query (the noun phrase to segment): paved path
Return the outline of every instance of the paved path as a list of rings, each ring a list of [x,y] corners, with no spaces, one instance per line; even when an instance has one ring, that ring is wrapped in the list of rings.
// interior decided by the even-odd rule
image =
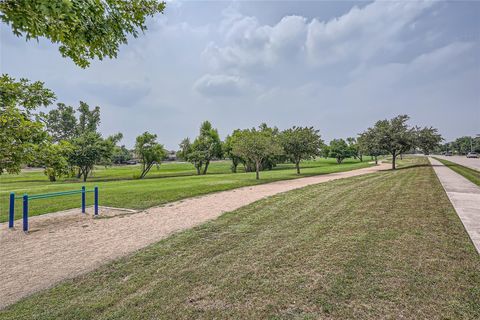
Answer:
[[[429,157],[431,163],[448,196],[478,252],[480,253],[480,187],[473,183],[454,171],[447,167],[437,160]]]
[[[37,291],[50,287],[63,280],[74,277],[92,270],[112,260],[131,253],[181,230],[190,228],[220,216],[223,212],[231,211],[266,197],[294,189],[337,179],[362,175],[390,168],[388,163],[378,166],[343,172],[282,181],[221,192],[175,202],[134,213],[105,213],[104,218],[93,219],[90,213],[85,216],[74,210],[33,217],[30,220],[31,233],[25,235],[21,230],[20,221],[16,221],[18,230],[10,231],[6,223],[0,224],[0,274],[2,278],[0,282],[0,309],[16,301]]]
[[[436,158],[439,158],[447,160],[475,170],[480,171],[480,158],[466,158],[466,156],[439,156],[435,155]]]

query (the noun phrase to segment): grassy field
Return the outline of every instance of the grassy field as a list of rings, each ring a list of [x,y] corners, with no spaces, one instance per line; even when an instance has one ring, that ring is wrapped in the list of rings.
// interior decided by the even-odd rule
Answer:
[[[439,161],[443,164],[456,172],[477,185],[480,186],[480,172],[476,170],[457,164],[450,161],[438,158],[434,158]]]
[[[0,222],[8,221],[8,197],[10,192],[15,192],[18,196],[24,193],[33,194],[80,189],[82,185],[86,185],[88,189],[98,186],[100,191],[100,205],[109,206],[142,209],[193,196],[245,186],[274,181],[335,172],[351,170],[369,166],[368,161],[360,162],[356,160],[350,159],[339,165],[332,159],[318,159],[314,161],[306,161],[302,163],[302,174],[297,176],[293,164],[280,164],[274,170],[261,172],[261,180],[255,180],[255,174],[240,172],[236,174],[230,173],[230,161],[221,161],[212,163],[207,176],[196,176],[194,168],[190,163],[163,163],[159,169],[153,169],[144,180],[136,180],[132,178],[140,172],[139,166],[126,166],[103,168],[97,168],[87,183],[71,179],[62,180],[53,183],[48,180],[41,170],[23,172],[19,175],[0,175]],[[62,197],[37,200],[29,202],[29,214],[33,216],[71,208],[80,207],[80,194]],[[16,203],[16,219],[21,218],[21,198]],[[93,194],[89,193],[87,199],[88,204],[93,204]]]
[[[480,319],[480,259],[435,174],[424,158],[416,158],[413,166],[366,176],[344,179],[296,190],[259,201],[196,228],[179,233],[129,256],[104,266],[93,272],[34,295],[0,312],[0,319],[240,319],[349,319],[396,318],[418,319]]]

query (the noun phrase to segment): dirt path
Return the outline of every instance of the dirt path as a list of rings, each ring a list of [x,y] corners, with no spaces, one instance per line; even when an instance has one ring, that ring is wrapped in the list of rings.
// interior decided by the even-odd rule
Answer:
[[[63,280],[74,277],[92,270],[103,264],[135,251],[160,240],[175,232],[196,226],[208,220],[213,219],[225,212],[231,211],[266,197],[290,190],[337,179],[366,174],[390,168],[388,164],[345,172],[295,179],[236,189],[170,203],[164,206],[155,207],[136,213],[114,209],[102,208],[101,217],[93,220],[91,210],[84,216],[77,210],[69,210],[30,218],[31,233],[25,235],[21,230],[21,221],[16,222],[17,230],[9,231],[6,223],[0,224],[0,273],[2,277],[0,284],[0,309],[37,291],[50,287]]]

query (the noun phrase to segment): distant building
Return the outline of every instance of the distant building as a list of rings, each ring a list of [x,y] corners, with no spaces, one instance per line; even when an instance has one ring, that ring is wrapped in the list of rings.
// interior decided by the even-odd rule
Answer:
[[[176,151],[172,150],[170,151],[168,151],[167,154],[166,160],[169,161],[175,161],[177,160]]]

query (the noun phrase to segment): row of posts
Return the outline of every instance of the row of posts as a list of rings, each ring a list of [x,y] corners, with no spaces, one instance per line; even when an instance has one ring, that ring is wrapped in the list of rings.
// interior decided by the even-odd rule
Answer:
[[[23,231],[28,232],[28,216],[29,198],[28,194],[23,194]],[[15,194],[12,192],[10,195],[9,219],[9,227],[10,229],[14,227],[14,216],[15,198]],[[82,186],[81,195],[81,203],[82,201],[81,207],[82,213],[86,214],[86,190],[85,186]],[[94,216],[98,216],[98,187],[94,187]]]

